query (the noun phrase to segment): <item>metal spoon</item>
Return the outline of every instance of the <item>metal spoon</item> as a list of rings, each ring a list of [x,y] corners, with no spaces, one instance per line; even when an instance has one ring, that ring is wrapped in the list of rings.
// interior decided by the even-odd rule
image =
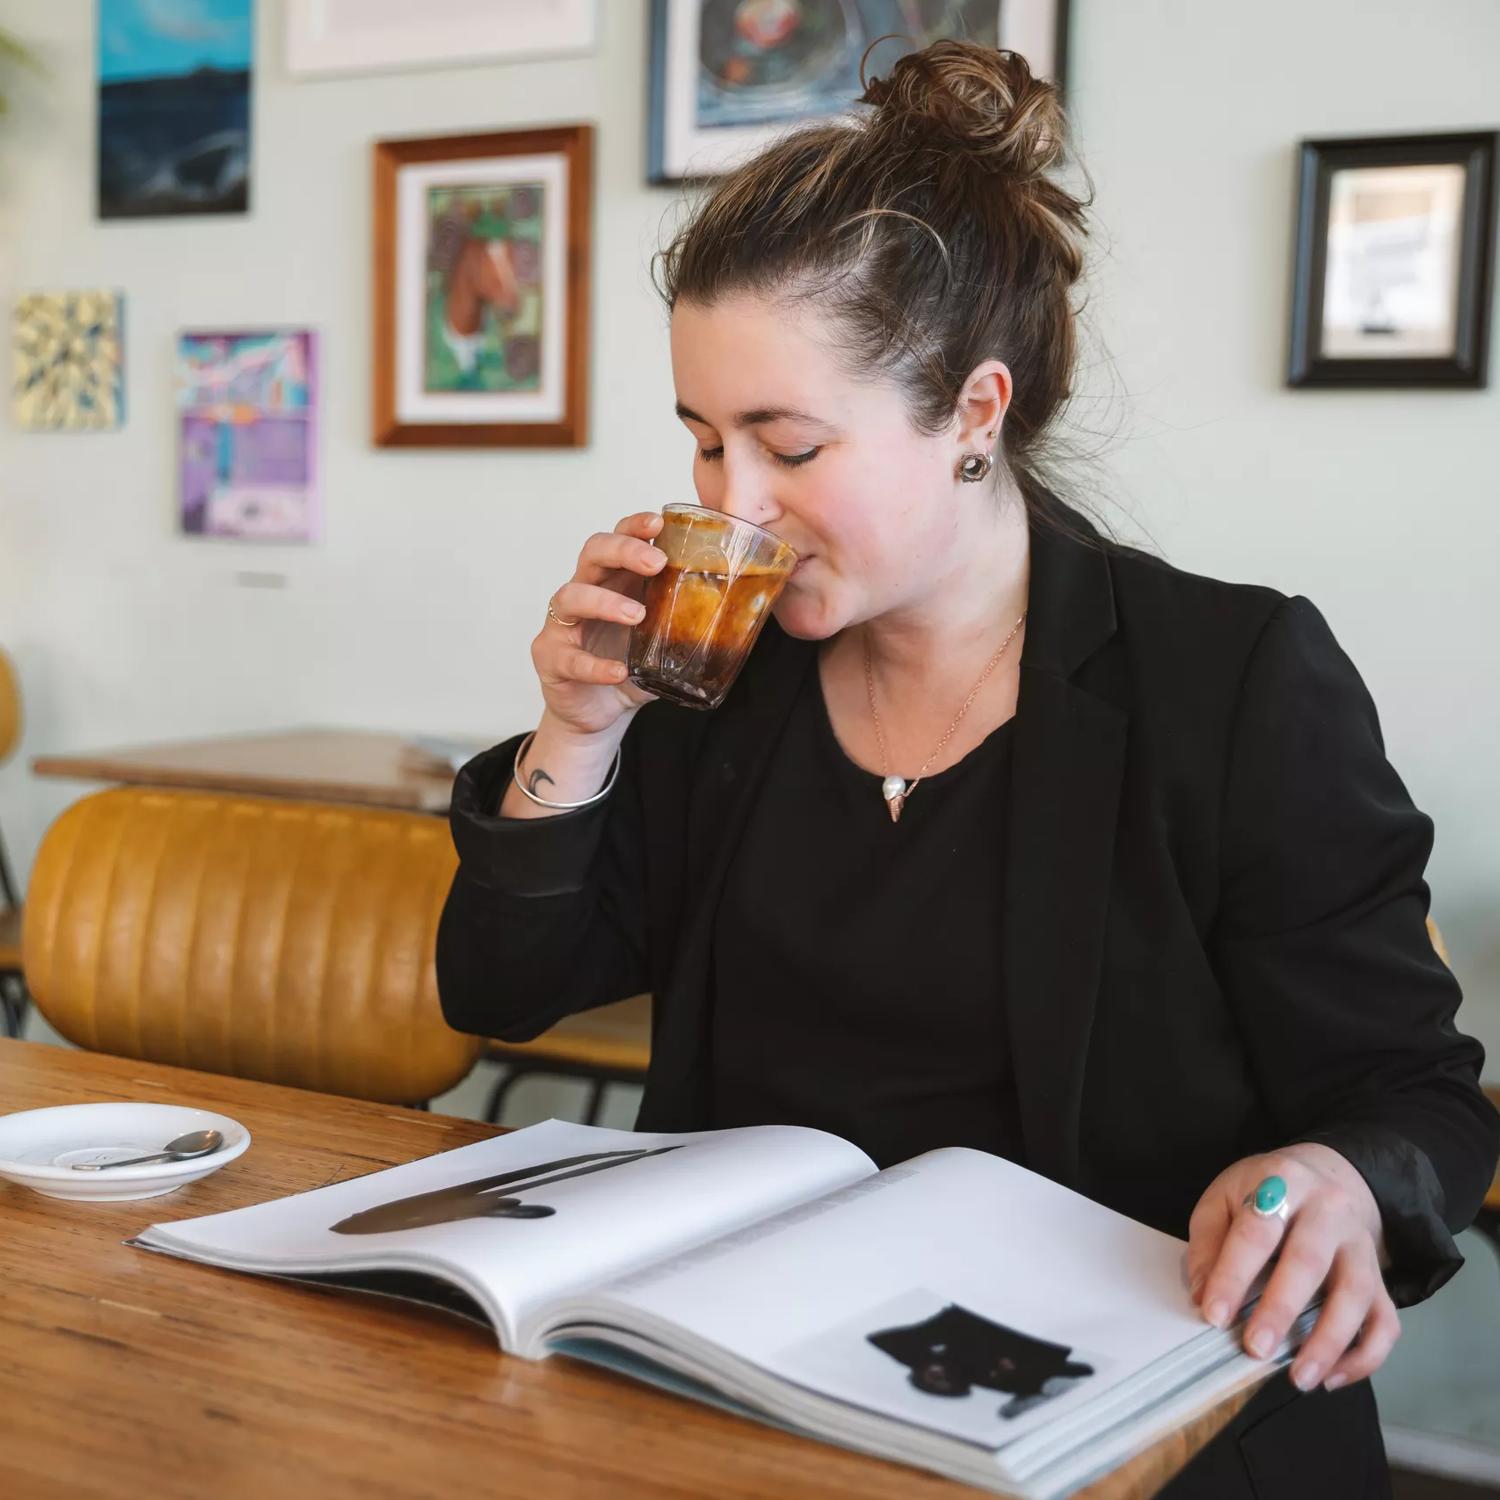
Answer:
[[[160,1152],[135,1158],[98,1163],[76,1162],[71,1164],[74,1170],[103,1170],[152,1162],[189,1159],[206,1155],[218,1150],[223,1142],[222,1133],[215,1129],[190,1132],[175,1138]]]

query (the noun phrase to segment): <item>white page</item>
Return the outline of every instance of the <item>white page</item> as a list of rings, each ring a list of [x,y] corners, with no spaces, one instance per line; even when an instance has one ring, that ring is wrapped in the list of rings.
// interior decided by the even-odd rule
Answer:
[[[1183,1271],[1186,1244],[1102,1207],[1012,1163],[971,1150],[936,1151],[664,1264],[642,1270],[588,1298],[590,1311],[623,1324],[681,1329],[798,1386],[994,1450],[1090,1401],[1153,1361],[1210,1331],[1188,1296]],[[951,1305],[1034,1339],[1066,1347],[1064,1358],[1090,1372],[1064,1376],[1055,1393],[1010,1416],[1000,1414],[1013,1395],[976,1384],[966,1396],[933,1395],[911,1384],[908,1365],[868,1340],[870,1334],[921,1322]]]
[[[796,1127],[770,1126],[672,1136],[622,1132],[552,1120],[487,1141],[254,1207],[154,1226],[139,1237],[142,1244],[245,1270],[326,1273],[345,1269],[445,1267],[495,1315],[506,1343],[521,1346],[531,1317],[551,1300],[858,1180],[876,1170],[864,1153],[833,1135]],[[372,1220],[353,1218],[401,1200],[468,1184],[477,1188],[442,1201],[405,1204],[400,1212],[412,1220],[483,1208],[485,1215],[371,1232]],[[500,1198],[531,1212],[550,1207],[548,1217],[495,1217]],[[488,1178],[535,1169],[509,1184],[489,1185]],[[579,1163],[573,1159],[617,1152],[639,1154]]]

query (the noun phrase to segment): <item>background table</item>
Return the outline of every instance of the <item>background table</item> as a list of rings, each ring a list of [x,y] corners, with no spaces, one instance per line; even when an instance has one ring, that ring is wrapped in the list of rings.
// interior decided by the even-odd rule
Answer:
[[[441,813],[449,806],[452,772],[414,769],[408,738],[399,734],[347,729],[311,728],[33,758],[35,775],[345,802]]]
[[[124,1203],[68,1203],[0,1182],[0,1496],[18,1499],[151,1495],[156,1500],[312,1495],[453,1500],[466,1494],[586,1497],[863,1497],[867,1500],[944,1500],[973,1492],[948,1481],[803,1439],[562,1358],[538,1363],[502,1356],[486,1330],[422,1307],[249,1276],[130,1248],[121,1241],[151,1223],[249,1205],[481,1140],[499,1132],[481,1123],[30,1043],[0,1040],[0,1099],[7,1110],[100,1100],[151,1100],[228,1112],[252,1131],[252,1148],[234,1164],[167,1197]],[[1241,1407],[1242,1394],[1084,1492],[1089,1500],[1150,1496]]]

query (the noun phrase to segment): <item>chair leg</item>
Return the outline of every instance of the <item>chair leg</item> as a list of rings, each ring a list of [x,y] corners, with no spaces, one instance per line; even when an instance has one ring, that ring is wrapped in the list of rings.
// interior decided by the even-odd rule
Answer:
[[[504,1072],[494,1086],[482,1118],[488,1123],[499,1125],[507,1097],[514,1084],[534,1070],[521,1063],[506,1063]]]
[[[15,973],[0,974],[0,1017],[3,1021],[4,1035],[18,1039],[23,1032],[29,1000],[23,977]]]
[[[0,837],[0,896],[8,907],[13,908],[20,905],[20,899],[12,873],[2,837]]]
[[[602,1112],[603,1103],[609,1080],[599,1076],[592,1081],[583,1123],[590,1125],[596,1125]]]

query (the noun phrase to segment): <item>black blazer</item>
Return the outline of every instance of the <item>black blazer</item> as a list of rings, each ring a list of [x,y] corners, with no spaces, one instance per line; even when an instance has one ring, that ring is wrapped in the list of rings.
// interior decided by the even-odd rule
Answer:
[[[1433,831],[1386,760],[1374,708],[1356,671],[1307,600],[1192,576],[1146,555],[1034,527],[1030,603],[1014,741],[1004,931],[1004,992],[1028,1167],[1179,1237],[1204,1187],[1231,1161],[1293,1141],[1324,1141],[1360,1169],[1380,1203],[1392,1264],[1387,1283],[1400,1305],[1428,1296],[1463,1263],[1451,1236],[1474,1219],[1495,1165],[1500,1124],[1477,1084],[1483,1049],[1453,1027],[1461,992],[1427,939],[1425,867]],[[638,1127],[687,1132],[709,1124],[710,943],[717,900],[763,771],[817,649],[770,626],[723,707],[710,715],[654,703],[640,711],[625,738],[619,784],[601,805],[542,821],[497,818],[518,741],[482,754],[457,777],[450,821],[461,862],[440,925],[436,964],[444,1013],[455,1029],[525,1041],[564,1015],[647,990],[655,996],[651,1065]]]

